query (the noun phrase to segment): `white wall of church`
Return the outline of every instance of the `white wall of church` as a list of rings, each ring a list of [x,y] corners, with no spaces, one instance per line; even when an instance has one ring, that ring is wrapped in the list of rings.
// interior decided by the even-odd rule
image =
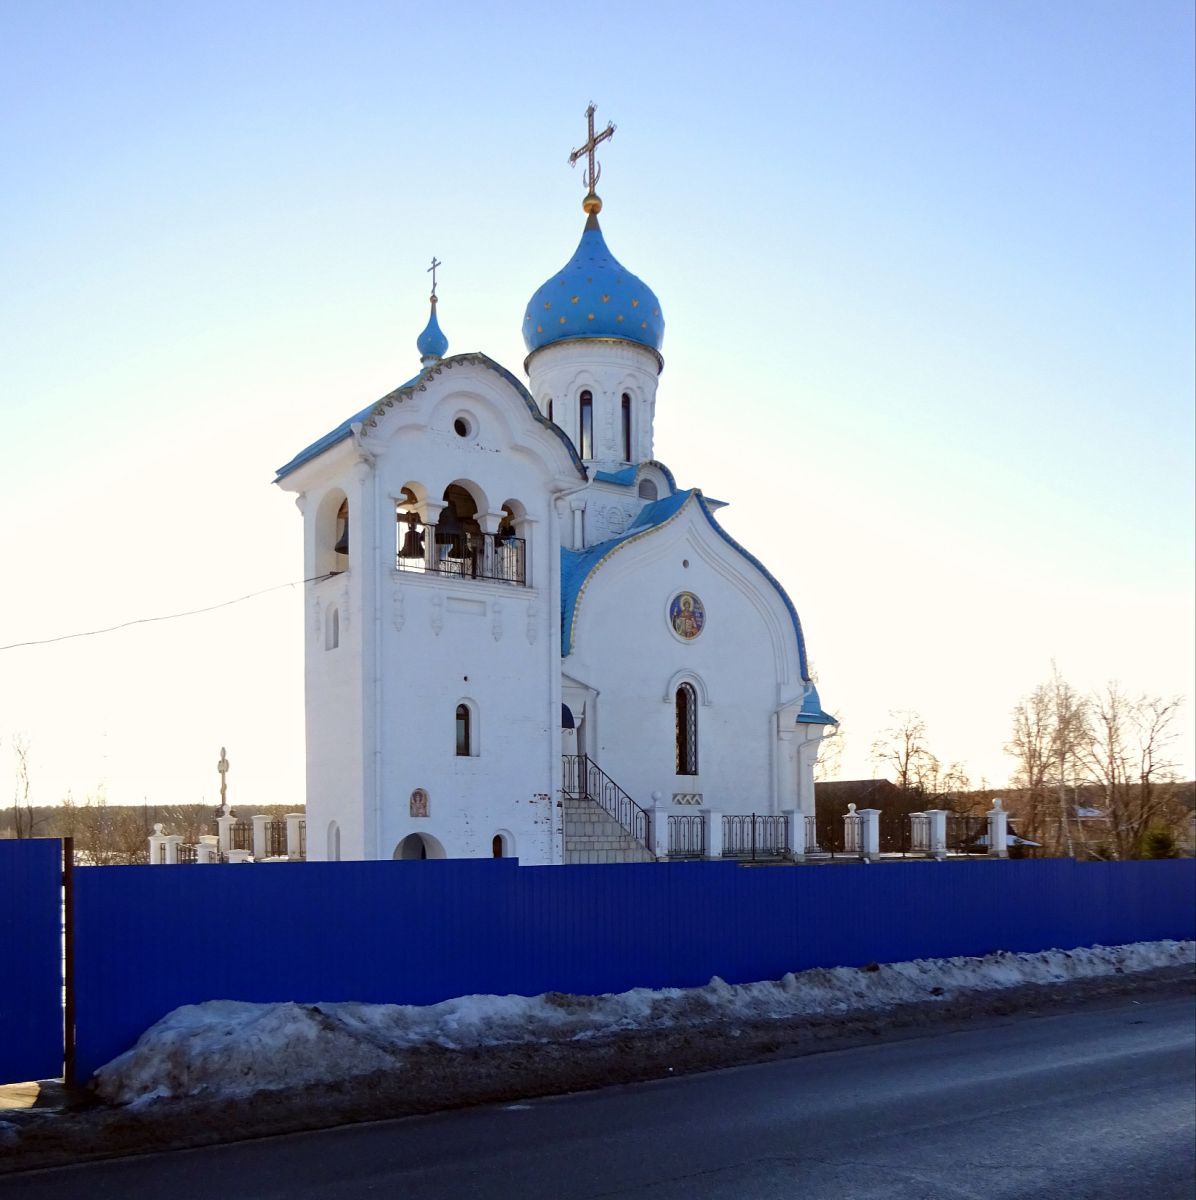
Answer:
[[[503,852],[530,862],[560,861],[560,837],[556,795],[560,779],[559,546],[556,496],[584,484],[557,434],[536,423],[522,397],[494,371],[459,364],[381,416],[341,451],[324,453],[319,471],[296,472],[303,484],[318,478],[305,496],[306,558],[313,573],[325,559],[330,528],[320,520],[322,497],[337,487],[350,497],[350,552],[347,571],[308,588],[308,814],[311,858],[324,856],[329,822],[338,822],[342,858],[391,858],[412,834],[419,835],[430,858],[490,856],[497,835]],[[398,568],[396,548],[407,527],[396,523],[396,505],[417,513],[421,523],[439,520],[449,485],[466,489],[481,531],[495,533],[506,505],[525,544],[526,584]],[[470,753],[457,754],[457,705],[470,713]],[[339,605],[339,647],[327,650],[329,605]]]
[[[361,619],[361,584],[368,567],[361,557],[363,493],[349,454],[331,455],[303,497],[305,579],[333,569],[339,573],[307,585],[305,621],[305,731],[307,750],[307,779],[308,857],[318,860],[327,855],[329,823],[337,821],[342,858],[363,857],[366,834],[362,798],[364,794],[365,736],[361,696],[364,673],[365,628]],[[336,515],[343,500],[348,504],[350,554],[333,555],[338,529]]]
[[[578,608],[572,654],[563,661],[564,672],[597,692],[584,735],[587,753],[642,806],[651,807],[656,794],[668,805],[676,794],[700,794],[705,807],[716,811],[775,812],[798,806],[796,766],[778,763],[777,711],[803,693],[794,632],[787,610],[772,586],[755,568],[718,537],[692,502],[671,524],[618,550],[589,581]],[[692,682],[698,694],[698,774],[677,775],[675,690],[682,681]],[[669,601],[680,591],[693,591],[705,606],[706,624],[699,636],[687,642],[673,632],[668,617]]]

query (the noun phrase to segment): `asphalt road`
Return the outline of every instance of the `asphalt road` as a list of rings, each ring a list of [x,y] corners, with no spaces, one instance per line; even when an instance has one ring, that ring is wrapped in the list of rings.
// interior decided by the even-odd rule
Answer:
[[[1054,1016],[1021,1015],[975,1023],[966,1029],[641,1085],[537,1101],[0,1178],[0,1197],[204,1200],[394,1197],[398,1200],[526,1200],[630,1197],[636,1200],[773,1200],[1028,1198],[1188,1200],[1196,1193],[1196,1039],[1191,996],[1138,999],[1125,997]]]

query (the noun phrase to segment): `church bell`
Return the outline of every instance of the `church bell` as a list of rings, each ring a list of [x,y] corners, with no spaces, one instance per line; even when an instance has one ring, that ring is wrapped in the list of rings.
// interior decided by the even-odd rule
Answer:
[[[448,547],[447,557],[456,560],[464,559],[467,555],[465,546],[466,540],[464,527],[454,508],[450,505],[442,511],[436,529],[436,541],[439,546]]]
[[[347,555],[349,551],[349,534],[348,519],[346,515],[344,519],[343,529],[333,548],[334,553],[339,554]]]
[[[417,517],[416,513],[408,513],[405,518],[408,526],[399,553],[399,557],[405,559],[424,559],[424,538],[422,532],[416,529]]]

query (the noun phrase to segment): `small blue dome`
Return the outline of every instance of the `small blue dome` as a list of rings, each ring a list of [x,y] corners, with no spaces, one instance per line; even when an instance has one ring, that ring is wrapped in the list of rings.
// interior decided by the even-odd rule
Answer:
[[[615,259],[607,247],[595,215],[589,215],[579,245],[569,262],[534,293],[527,307],[523,330],[524,340],[529,353],[558,341],[587,338],[614,338],[636,342],[659,352],[663,340],[664,322],[658,300],[650,288]]]
[[[434,294],[431,298],[431,311],[428,323],[417,339],[417,347],[422,358],[442,358],[447,350],[448,346],[448,340],[438,325],[436,308],[437,300]]]

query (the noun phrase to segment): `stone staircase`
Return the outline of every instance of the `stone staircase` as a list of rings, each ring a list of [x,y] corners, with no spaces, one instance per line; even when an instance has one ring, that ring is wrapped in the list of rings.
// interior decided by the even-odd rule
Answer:
[[[634,837],[596,802],[587,798],[565,795],[563,799],[564,864],[654,862],[655,858],[645,845]]]

